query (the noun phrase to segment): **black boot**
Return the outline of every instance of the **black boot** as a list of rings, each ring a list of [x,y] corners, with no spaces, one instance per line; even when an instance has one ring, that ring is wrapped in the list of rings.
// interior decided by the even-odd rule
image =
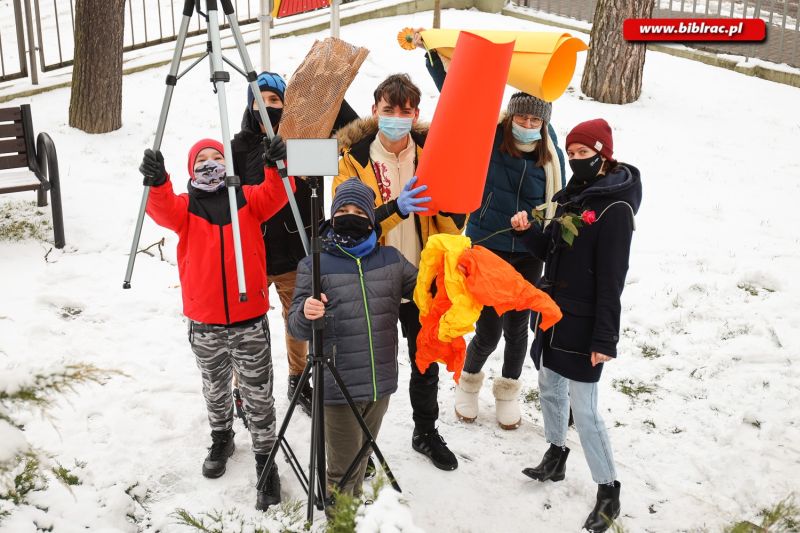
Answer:
[[[549,448],[545,453],[540,463],[536,467],[526,468],[521,472],[531,478],[542,482],[547,480],[560,481],[565,478],[566,462],[570,449],[566,447],[561,447],[551,444]]]
[[[594,508],[587,518],[583,528],[591,533],[598,533],[605,532],[619,515],[621,507],[619,499],[620,489],[621,485],[619,481],[614,481],[613,486],[604,484],[598,486],[596,503]]]
[[[412,438],[412,449],[429,457],[437,468],[444,470],[455,470],[458,466],[457,458],[447,446],[443,439],[435,428],[432,432],[426,433],[418,433],[415,431]]]
[[[203,476],[210,478],[217,478],[221,476],[225,473],[227,460],[234,452],[235,448],[234,439],[235,432],[231,429],[226,431],[211,431],[212,443],[209,452],[204,461],[202,469]]]
[[[270,506],[275,505],[281,502],[281,486],[277,466],[273,464],[267,476],[266,483],[263,490],[257,490],[257,496],[256,509],[262,511],[266,511]],[[268,454],[256,454],[256,467],[257,479],[260,479],[268,458]]]
[[[307,380],[298,400],[298,405],[309,417],[311,414],[312,392],[312,388],[309,381]],[[290,401],[293,397],[296,389],[300,381],[300,375],[289,375],[288,382],[287,395]]]

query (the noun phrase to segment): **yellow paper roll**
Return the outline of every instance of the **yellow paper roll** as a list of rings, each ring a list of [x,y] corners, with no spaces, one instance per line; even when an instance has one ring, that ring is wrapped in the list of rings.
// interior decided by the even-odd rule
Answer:
[[[588,49],[587,45],[580,39],[572,36],[568,33],[476,30],[465,30],[496,43],[505,43],[515,40],[515,45],[508,77],[508,84],[518,89],[547,101],[554,101],[562,95],[568,86],[573,76],[577,59],[577,53]],[[451,59],[460,30],[446,29],[424,30],[421,34],[427,49],[434,49],[442,56]]]

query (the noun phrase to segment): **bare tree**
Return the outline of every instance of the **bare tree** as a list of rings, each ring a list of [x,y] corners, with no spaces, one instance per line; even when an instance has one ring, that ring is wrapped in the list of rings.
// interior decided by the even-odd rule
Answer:
[[[69,125],[90,133],[104,133],[121,128],[122,80],[122,56],[125,0],[77,0],[75,11],[75,47],[69,115]]]
[[[435,30],[441,27],[441,0],[434,0],[434,5],[433,22],[432,26]]]
[[[647,43],[630,43],[624,40],[622,32],[623,20],[630,18],[651,18],[654,0],[598,0],[591,32],[590,45],[580,88],[584,94],[602,103],[624,104],[636,101],[640,95]]]

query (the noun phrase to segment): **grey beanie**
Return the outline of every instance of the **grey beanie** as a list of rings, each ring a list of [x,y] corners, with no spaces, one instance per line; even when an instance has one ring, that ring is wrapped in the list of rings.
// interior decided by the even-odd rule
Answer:
[[[544,101],[536,97],[523,92],[517,92],[511,96],[507,108],[507,112],[512,115],[517,114],[529,114],[540,118],[545,122],[550,123],[552,108],[552,103]]]
[[[372,189],[357,178],[353,177],[343,182],[336,188],[334,198],[332,202],[331,215],[333,216],[338,209],[345,205],[350,204],[357,206],[365,212],[373,227],[375,227],[375,194]]]

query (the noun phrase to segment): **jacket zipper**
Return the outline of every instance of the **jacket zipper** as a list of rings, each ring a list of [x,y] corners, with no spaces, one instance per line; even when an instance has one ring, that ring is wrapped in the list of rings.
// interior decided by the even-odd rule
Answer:
[[[368,332],[370,356],[373,391],[373,401],[377,401],[377,384],[375,363],[373,341],[370,316],[367,297],[364,283],[363,272],[360,258],[354,256],[350,254],[341,247],[337,245],[337,248],[348,256],[356,261],[359,273],[359,278],[365,310]]]
[[[219,226],[220,238],[221,260],[222,284],[223,299],[225,314],[225,324],[231,324],[227,299],[227,287],[225,263],[224,254],[225,254],[224,239],[224,230],[223,226]]]
[[[356,258],[356,262],[359,270],[359,277],[365,309],[368,329],[369,344],[373,387],[373,401],[377,401],[377,385],[375,364],[373,342],[371,326],[371,322],[366,292],[364,284],[363,273],[360,258]]]

